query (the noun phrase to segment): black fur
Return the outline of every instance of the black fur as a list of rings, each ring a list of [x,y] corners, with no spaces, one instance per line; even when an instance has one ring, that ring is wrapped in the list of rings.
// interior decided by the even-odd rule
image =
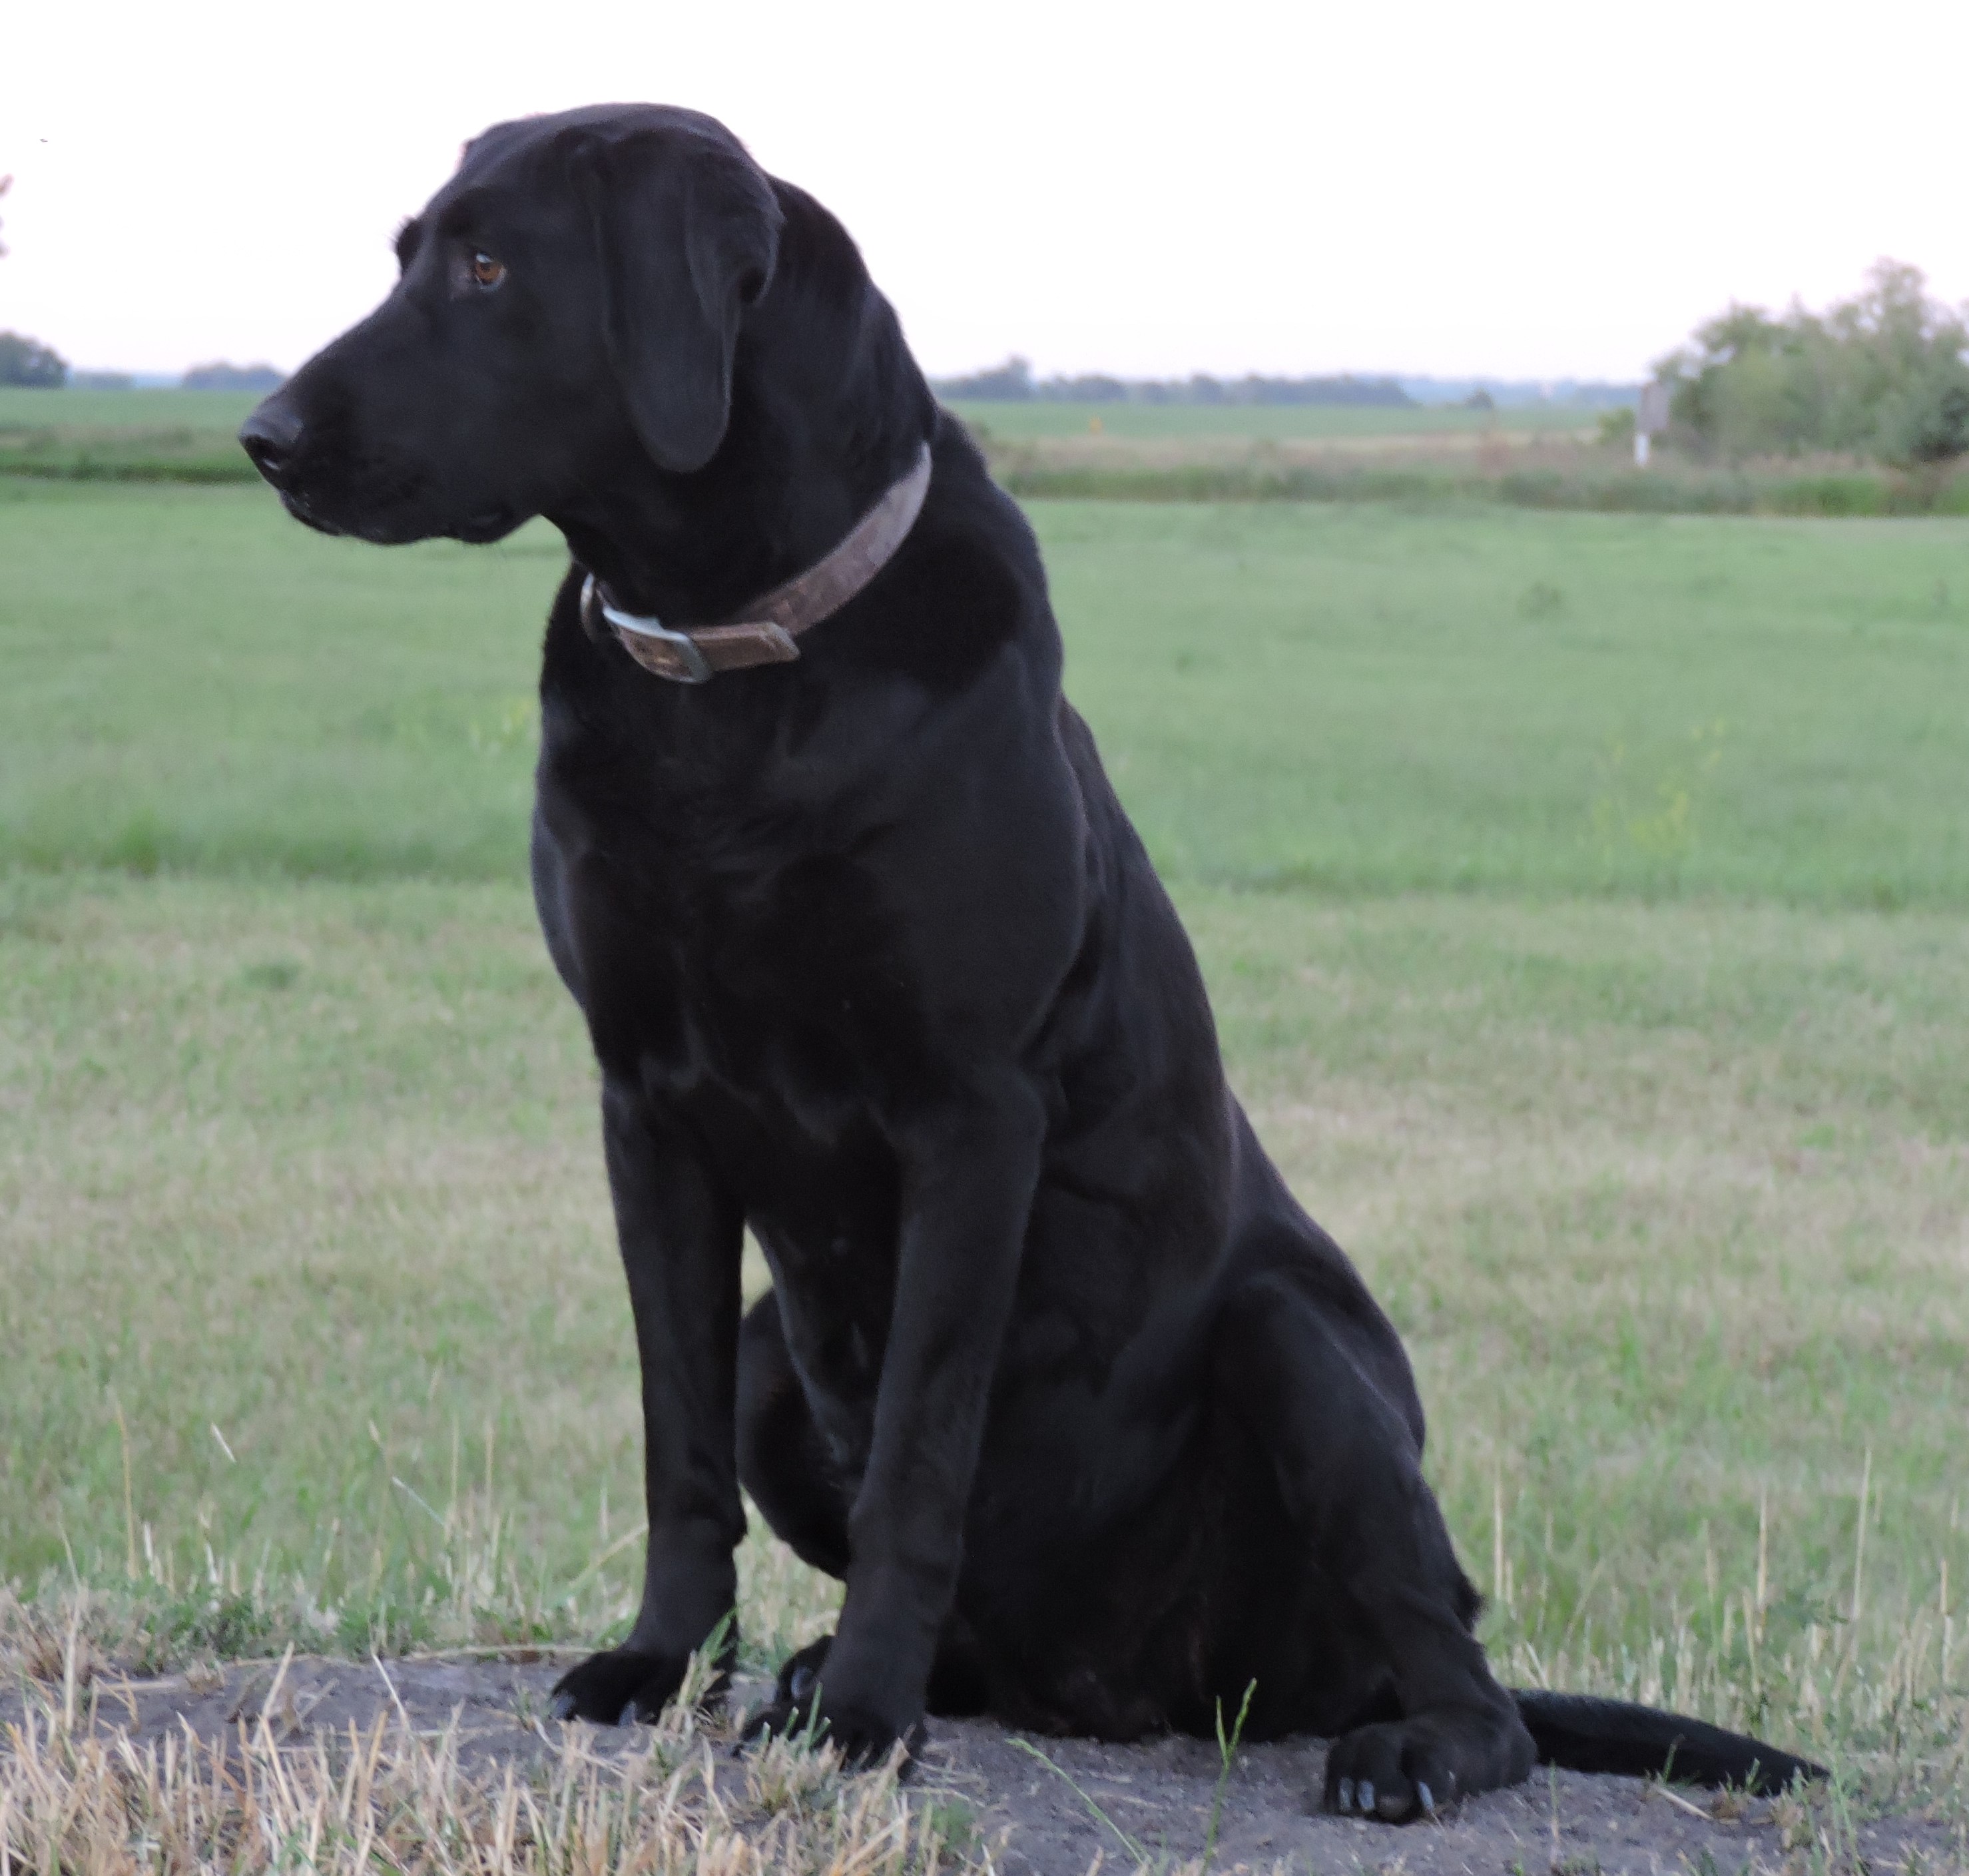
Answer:
[[[1170,1726],[1204,1733],[1256,1683],[1247,1735],[1332,1735],[1328,1801],[1394,1818],[1525,1777],[1540,1745],[1560,1763],[1661,1767],[1724,1778],[1813,1768],[1691,1722],[1507,1693],[1471,1635],[1478,1606],[1421,1471],[1424,1418],[1400,1342],[1344,1254],[1295,1203],[1225,1084],[1204,985],[1179,923],[1060,685],[1061,648],[1033,536],[959,427],[938,409],[848,235],[800,190],[764,176],[720,125],[685,112],[624,105],[497,126],[402,236],[400,286],[261,408],[242,438],[298,518],[375,541],[494,538],[543,513],[573,553],[545,640],[533,880],[549,949],[587,1018],[602,1075],[603,1141],[641,1356],[650,1534],[642,1611],[628,1639],[565,1677],[562,1709],[602,1722],[654,1713],[734,1602],[742,1483],[781,1537],[848,1586],[837,1634],[790,1664],[763,1724],[792,1726],[813,1707],[852,1753],[878,1755],[933,1711],[987,1711],[1021,1726],[1127,1739]],[[935,472],[923,514],[893,562],[787,664],[675,686],[582,629],[576,595],[591,569],[630,610],[710,624],[820,558],[929,440]],[[739,1250],[749,1223],[772,1266],[774,1290],[741,1319]]]

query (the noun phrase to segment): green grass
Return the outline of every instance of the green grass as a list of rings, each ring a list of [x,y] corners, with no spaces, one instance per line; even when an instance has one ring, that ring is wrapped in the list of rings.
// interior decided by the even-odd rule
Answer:
[[[63,388],[53,391],[0,385],[0,430],[73,424],[92,429],[145,430],[183,427],[229,439],[248,414],[262,400],[260,393],[140,388],[116,389]]]
[[[1830,523],[1316,506],[1161,507],[1043,503],[1034,509],[1069,645],[1071,693],[1088,715],[1159,865],[1178,879],[1325,893],[1693,894],[1825,906],[1969,904],[1969,829],[1958,809],[1969,732],[1969,522]],[[516,877],[523,865],[537,638],[563,554],[543,525],[490,551],[439,544],[387,552],[307,534],[261,492],[78,486],[0,480],[0,861],[333,876]]]
[[[1232,1075],[1293,1185],[1355,1254],[1410,1343],[1432,1417],[1431,1465],[1510,1673],[1666,1698],[1844,1750],[1935,1741],[1961,1723],[1969,1419],[1969,936],[1959,799],[1969,740],[1969,530],[1954,522],[1831,524],[1325,508],[1212,510],[1046,504],[1035,510],[1069,646],[1069,681],[1173,887],[1212,983]],[[534,648],[559,556],[542,530],[500,551],[378,550],[316,539],[245,491],[1,485],[0,910],[0,1570],[37,1602],[78,1580],[133,1659],[269,1647],[608,1633],[633,1607],[638,1438],[633,1345],[610,1236],[585,1037],[539,946],[522,875]],[[829,1594],[757,1536],[745,1551],[745,1618],[763,1654],[825,1622]]]
[[[1797,522],[1325,508],[1134,508],[1059,505],[1036,514],[1069,644],[1069,679],[1160,865],[1177,878],[1344,894],[1433,891],[1718,895],[1822,905],[1969,903],[1969,842],[1955,785],[1969,752],[1969,524]]]
[[[1409,1341],[1432,1419],[1432,1468],[1472,1569],[1498,1595],[1493,1639],[1593,1676],[1727,1706],[1756,1564],[1760,1507],[1769,1520],[1766,1652],[1842,1646],[1851,1616],[1860,1475],[1870,1467],[1860,1665],[1884,1660],[1969,1566],[1961,1428],[1969,1412],[1969,1295],[1961,1280],[1961,1221],[1969,1206],[1969,952],[1956,917],[1585,901],[1542,906],[1422,896],[1339,904],[1194,886],[1179,897],[1215,990],[1233,1073],[1297,1190],[1352,1248]],[[115,1584],[127,1563],[195,1586],[209,1545],[261,1595],[172,1605],[187,1635],[261,1645],[310,1619],[350,1644],[452,1635],[461,1533],[480,1547],[475,1637],[600,1631],[631,1607],[635,1547],[582,1576],[637,1515],[634,1352],[608,1224],[584,1036],[541,954],[524,889],[506,883],[274,884],[15,875],[0,921],[0,1212],[7,1220],[0,1573]],[[809,1632],[827,1604],[754,1545],[754,1638],[767,1649]],[[1652,1648],[1680,1634],[1698,1665],[1662,1667]],[[1493,1583],[1495,1505],[1509,1577]]]
[[[38,390],[0,386],[0,472],[62,479],[216,482],[251,482],[255,473],[236,442],[235,430],[259,399],[258,394],[169,389]]]
[[[39,483],[0,478],[0,556],[10,573],[0,597],[0,648],[9,680],[0,695],[0,861],[46,867],[73,862],[342,876],[431,872],[455,877],[515,876],[524,866],[537,648],[544,611],[566,557],[557,537],[543,527],[486,553],[439,543],[388,554],[311,534],[287,518],[267,491]]]

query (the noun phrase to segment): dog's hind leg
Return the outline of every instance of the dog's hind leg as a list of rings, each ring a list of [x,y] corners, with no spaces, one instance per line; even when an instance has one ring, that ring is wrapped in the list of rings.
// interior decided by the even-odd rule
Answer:
[[[821,1433],[815,1423],[785,1340],[777,1297],[770,1291],[745,1313],[740,1333],[738,1368],[736,1433],[738,1479],[776,1534],[809,1566],[837,1579],[844,1578],[849,1558],[848,1519],[850,1494],[839,1481]]]
[[[1308,1564],[1335,1586],[1345,1605],[1325,1616],[1384,1670],[1400,1716],[1358,1727],[1335,1741],[1328,1756],[1325,1800],[1330,1808],[1400,1821],[1430,1812],[1456,1797],[1522,1780],[1534,1763],[1533,1746],[1510,1695],[1495,1682],[1471,1630],[1479,1600],[1458,1563],[1441,1512],[1421,1472],[1419,1439],[1407,1416],[1350,1346],[1349,1326],[1330,1321],[1315,1295],[1287,1272],[1247,1277],[1225,1302],[1215,1342],[1217,1388],[1270,1457],[1288,1521],[1309,1549]]]

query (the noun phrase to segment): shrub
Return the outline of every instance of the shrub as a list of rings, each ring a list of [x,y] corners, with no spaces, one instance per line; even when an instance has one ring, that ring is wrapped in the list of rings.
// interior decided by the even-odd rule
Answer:
[[[1969,314],[1929,299],[1919,269],[1885,259],[1875,265],[1861,293],[1818,314],[1795,303],[1782,317],[1737,303],[1696,329],[1693,343],[1658,363],[1657,376],[1672,387],[1671,417],[1677,440],[1699,453],[1737,461],[1747,456],[1826,450],[1869,456],[1902,468],[1947,462],[1969,452]]]

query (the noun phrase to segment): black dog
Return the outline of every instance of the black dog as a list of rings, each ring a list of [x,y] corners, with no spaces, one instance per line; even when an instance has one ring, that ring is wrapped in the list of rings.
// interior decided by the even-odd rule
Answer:
[[[1335,1807],[1402,1819],[1554,1763],[1778,1786],[1818,1769],[1757,1742],[1645,1709],[1500,1689],[1471,1631],[1479,1608],[1420,1469],[1424,1418],[1401,1344],[1344,1254],[1296,1203],[1226,1086],[1203,984],[1177,920],[1060,684],[1061,648],[1033,537],[957,424],[939,411],[848,235],[813,200],[763,174],[719,124],[683,111],[624,105],[501,125],[471,144],[456,175],[401,232],[397,289],[255,412],[242,441],[292,513],[314,527],[387,544],[440,535],[488,542],[544,514],[573,553],[546,636],[533,881],[550,951],[586,1016],[602,1073],[604,1145],[641,1357],[649,1536],[642,1610],[629,1639],[566,1676],[557,1710],[601,1722],[653,1716],[734,1604],[741,1485],[798,1554],[847,1582],[837,1634],[788,1663],[761,1724],[783,1729],[814,1715],[856,1757],[918,1737],[925,1712],[988,1712],[1023,1727],[1127,1739],[1165,1727],[1205,1732],[1254,1684],[1247,1735],[1334,1735],[1325,1796]],[[772,1266],[774,1292],[741,1319],[740,1252],[749,1223]]]

